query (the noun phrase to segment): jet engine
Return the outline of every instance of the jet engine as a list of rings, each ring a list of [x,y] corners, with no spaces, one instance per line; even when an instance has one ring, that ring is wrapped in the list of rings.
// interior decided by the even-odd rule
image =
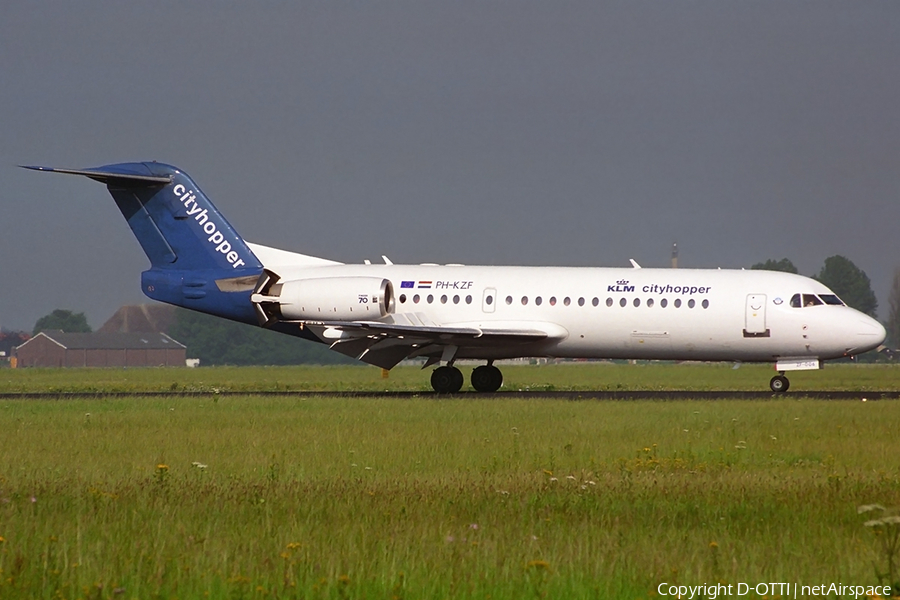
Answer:
[[[261,325],[266,326],[278,321],[356,321],[377,319],[393,312],[394,308],[393,286],[389,280],[375,277],[335,277],[303,279],[282,281],[273,271],[265,270],[261,276],[251,297]]]

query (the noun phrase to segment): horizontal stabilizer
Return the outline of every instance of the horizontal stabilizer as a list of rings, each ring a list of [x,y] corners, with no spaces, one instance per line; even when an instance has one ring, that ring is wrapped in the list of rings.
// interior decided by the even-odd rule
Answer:
[[[168,184],[172,182],[172,176],[159,176],[125,172],[117,172],[86,169],[81,170],[56,168],[41,166],[33,166],[19,165],[23,168],[39,171],[78,175],[85,176],[102,183],[108,183],[111,181],[125,181],[138,182],[148,184]]]

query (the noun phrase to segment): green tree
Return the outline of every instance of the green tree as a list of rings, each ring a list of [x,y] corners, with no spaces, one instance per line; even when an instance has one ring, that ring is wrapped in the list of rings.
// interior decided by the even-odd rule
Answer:
[[[828,287],[834,292],[848,305],[866,314],[874,317],[877,309],[877,300],[871,286],[868,276],[851,261],[842,255],[835,255],[826,259],[823,267],[814,278]]]
[[[56,309],[51,313],[38,319],[33,330],[33,334],[36,334],[43,330],[61,330],[68,333],[90,333],[92,330],[88,323],[84,313],[73,313],[73,311],[64,309]]]
[[[795,265],[788,258],[783,258],[780,260],[769,259],[762,263],[757,263],[749,267],[753,270],[761,270],[778,271],[796,274],[799,272]]]
[[[171,337],[187,346],[187,356],[200,359],[202,365],[280,365],[303,364],[360,364],[344,355],[329,350],[328,346],[254,326],[244,324],[189,310],[178,309],[175,322],[168,332]]]
[[[900,348],[900,266],[894,272],[892,284],[888,299],[889,307],[889,312],[886,326],[889,342],[893,348]]]
[[[31,337],[29,334],[23,331],[9,331],[0,329],[0,352],[5,352],[7,356],[11,356],[13,348],[24,343],[26,341]]]

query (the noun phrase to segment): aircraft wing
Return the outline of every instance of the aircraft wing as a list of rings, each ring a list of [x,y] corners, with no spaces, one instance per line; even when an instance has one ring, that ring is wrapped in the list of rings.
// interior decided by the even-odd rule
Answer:
[[[408,324],[373,321],[301,321],[296,323],[311,331],[322,340],[330,343],[332,349],[367,363],[389,369],[406,358],[417,356],[430,356],[427,364],[452,358],[459,348],[485,348],[504,347],[564,339],[569,333],[560,326],[550,323],[492,323],[490,328],[467,324],[438,325],[434,324]]]

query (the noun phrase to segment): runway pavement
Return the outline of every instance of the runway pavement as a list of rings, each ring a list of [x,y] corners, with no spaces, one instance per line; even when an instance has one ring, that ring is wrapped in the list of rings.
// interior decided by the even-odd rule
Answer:
[[[564,391],[504,390],[493,393],[480,393],[466,390],[455,394],[438,394],[428,391],[384,391],[333,392],[313,391],[214,391],[192,392],[170,391],[106,392],[58,392],[0,393],[0,400],[66,400],[90,398],[141,398],[258,396],[360,398],[366,397],[440,399],[446,398],[479,400],[520,398],[527,399],[557,399],[577,401],[635,401],[644,400],[663,401],[696,400],[701,401],[794,399],[871,401],[900,399],[900,390],[888,391],[808,391],[800,390],[777,394],[770,391],[686,391],[674,390],[652,391]]]

